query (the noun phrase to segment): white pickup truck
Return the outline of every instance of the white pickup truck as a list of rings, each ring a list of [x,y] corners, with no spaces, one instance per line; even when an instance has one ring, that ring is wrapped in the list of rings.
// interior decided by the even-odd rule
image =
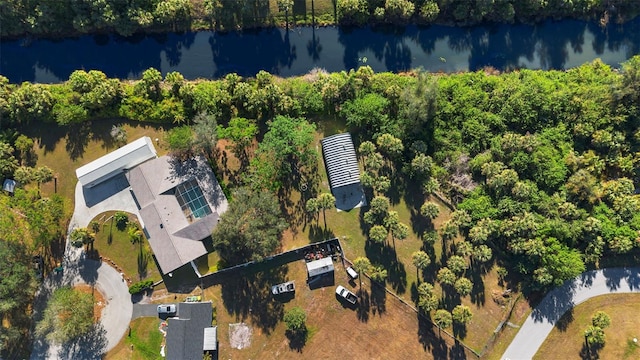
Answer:
[[[356,295],[342,286],[340,284],[336,289],[336,294],[340,297],[344,299],[348,302],[355,305],[358,299]]]

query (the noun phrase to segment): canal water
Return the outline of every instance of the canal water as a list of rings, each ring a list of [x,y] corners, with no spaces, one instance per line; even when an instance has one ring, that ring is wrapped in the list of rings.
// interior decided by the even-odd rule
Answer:
[[[575,67],[598,58],[615,67],[632,56],[640,53],[640,17],[630,22],[602,27],[597,23],[572,20],[548,21],[535,25],[489,25],[463,28],[442,26],[421,27],[417,26],[349,29],[333,27],[277,29],[224,33],[206,31],[193,33],[171,33],[159,35],[142,35],[126,38],[116,35],[92,35],[60,40],[15,40],[0,42],[0,73],[14,83],[25,81],[44,83],[64,82],[75,69],[99,69],[110,77],[127,78],[139,78],[144,70],[153,66],[164,74],[176,70],[189,79],[202,78],[215,79],[232,72],[251,77],[261,70],[286,77],[304,74],[315,68],[321,68],[331,72],[352,69],[364,64],[371,66],[376,72],[389,71],[395,72],[420,67],[433,72],[473,71],[488,66],[501,70],[520,68],[543,69],[563,69]]]

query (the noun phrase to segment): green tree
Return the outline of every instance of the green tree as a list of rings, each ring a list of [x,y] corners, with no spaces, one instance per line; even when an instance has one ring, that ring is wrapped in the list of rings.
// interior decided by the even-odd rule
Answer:
[[[43,318],[36,326],[36,333],[40,336],[45,336],[51,341],[60,344],[79,337],[87,333],[93,325],[94,319],[93,307],[94,303],[92,295],[68,287],[64,287],[55,290],[45,309]]]
[[[46,166],[42,166],[37,168],[33,171],[33,177],[36,182],[38,186],[38,192],[40,189],[40,185],[43,183],[49,182],[49,181],[53,180],[53,170]]]
[[[383,243],[386,239],[388,235],[388,231],[384,226],[378,225],[373,225],[369,230],[369,238],[376,243]]]
[[[437,277],[437,281],[444,285],[453,286],[456,280],[456,274],[447,267],[443,267],[438,270]]]
[[[454,288],[459,295],[463,297],[469,295],[471,292],[473,288],[473,282],[467,278],[463,277],[462,277],[457,280],[456,280],[454,284]]]
[[[263,178],[262,181],[271,182],[286,182],[290,181],[291,175],[306,170],[315,169],[317,162],[317,153],[311,145],[314,140],[315,129],[315,125],[308,122],[304,119],[287,117],[278,115],[269,124],[269,129],[265,134],[263,140],[259,145],[257,153],[267,158],[272,165],[275,172],[272,179],[267,179]]]
[[[28,158],[33,148],[34,143],[32,139],[28,137],[21,133],[16,139],[14,143],[15,147],[20,153],[20,165],[24,165]]]
[[[359,276],[360,282],[360,289],[362,286],[362,275],[366,272],[370,271],[372,267],[372,265],[370,261],[367,257],[357,257],[353,262],[353,266],[354,270],[358,272],[361,276]]]
[[[135,89],[138,94],[147,98],[153,101],[157,101],[161,100],[162,94],[161,87],[161,83],[163,79],[161,73],[157,69],[153,68],[149,68],[142,73],[142,79],[135,85]]]
[[[95,238],[95,234],[92,233],[89,229],[85,228],[75,228],[70,234],[70,240],[72,245],[76,247],[80,247],[83,245],[89,244],[93,242]]]
[[[10,327],[0,326],[0,355],[4,358],[22,358],[22,353],[30,342],[28,329],[31,325],[31,309],[33,297],[37,288],[37,284],[31,261],[31,257],[23,243],[5,240],[4,236],[0,236],[0,318],[12,325]],[[2,230],[8,211],[3,211],[4,215],[0,215],[0,235],[4,235]],[[20,233],[18,224],[15,220],[9,224],[13,233]]]
[[[418,283],[420,280],[420,271],[424,271],[430,264],[431,260],[429,256],[426,252],[419,250],[412,253],[412,262],[415,267],[416,267],[417,273],[417,277]]]
[[[352,100],[344,102],[341,107],[340,114],[346,121],[348,127],[354,132],[364,131],[366,135],[371,137],[382,132],[389,131],[397,133],[389,119],[387,114],[388,100],[381,95],[374,93],[370,93]]]
[[[34,181],[34,174],[33,168],[24,166],[20,166],[14,170],[13,177],[18,183],[24,186],[25,185],[29,184]]]
[[[227,127],[218,126],[218,135],[220,138],[230,140],[232,143],[232,150],[234,154],[241,162],[241,164],[248,164],[249,155],[247,151],[251,146],[258,132],[258,128],[255,121],[244,118],[234,117],[229,122]]]
[[[412,16],[415,10],[415,5],[408,0],[385,0],[385,12],[388,18],[395,21],[401,21],[403,22],[409,20]]]
[[[401,113],[400,117],[404,120],[402,125],[404,133],[418,135],[417,137],[421,138],[420,134],[425,135],[427,139],[430,138],[434,127],[431,121],[436,114],[437,104],[438,83],[435,78],[431,76],[425,71],[419,71],[415,85],[406,88],[401,97]]]
[[[286,325],[288,331],[297,332],[306,330],[306,320],[307,316],[304,310],[300,307],[296,306],[285,312],[283,319]]]
[[[322,210],[323,214],[324,225],[325,229],[327,228],[326,219],[326,210],[334,208],[336,199],[335,198],[332,194],[328,193],[323,193],[319,195],[318,194],[317,200],[319,208]]]
[[[434,220],[439,215],[440,211],[439,207],[436,203],[432,202],[425,202],[421,207],[420,209],[420,213],[424,216],[431,220]]]
[[[217,122],[215,116],[205,113],[199,113],[194,119],[194,124],[192,128],[192,148],[197,152],[201,152],[205,154],[207,158],[212,159],[212,156],[217,143]]]
[[[607,328],[611,323],[611,319],[610,319],[609,315],[602,311],[596,311],[592,317],[592,325],[600,328],[603,329]]]
[[[212,235],[214,246],[219,252],[220,256],[232,265],[251,260],[257,261],[273,253],[280,245],[282,232],[287,226],[276,197],[272,193],[265,191],[252,191],[246,188],[240,188],[235,191],[228,209],[220,218],[219,222]]]
[[[438,297],[434,292],[433,285],[426,282],[422,282],[417,288],[418,294],[418,306],[421,310],[425,312],[429,312],[436,309],[438,304]]]
[[[397,138],[390,134],[384,133],[379,136],[376,140],[377,145],[379,150],[390,159],[396,159],[401,155],[404,150],[404,146],[401,140]]]
[[[289,11],[291,11],[295,2],[292,0],[277,0],[278,10],[285,13],[285,19],[287,29],[288,27],[288,19]]]
[[[312,198],[308,199],[305,205],[305,208],[306,212],[310,214],[311,216],[319,221],[319,217],[317,216],[319,212],[320,208],[320,206],[317,198]]]
[[[588,346],[600,346],[604,345],[605,341],[605,335],[603,329],[599,327],[591,325],[585,331],[585,336]]]
[[[462,257],[457,255],[453,255],[447,259],[447,267],[456,274],[461,274],[466,270],[468,266],[466,260]]]
[[[420,9],[419,14],[421,19],[427,23],[431,23],[435,21],[439,14],[440,10],[438,3],[434,0],[428,0],[423,3]]]
[[[448,311],[444,309],[438,309],[435,314],[434,317],[434,321],[437,326],[438,326],[439,330],[439,331],[444,328],[447,328],[451,326],[453,321],[452,316],[452,314]]]
[[[367,157],[373,155],[376,151],[377,150],[375,144],[369,141],[364,141],[359,145],[358,150],[360,156]]]
[[[191,157],[193,154],[193,147],[194,137],[192,129],[188,126],[184,125],[179,127],[175,127],[171,129],[167,132],[167,138],[166,140],[169,146],[169,148],[173,153],[173,154],[179,158],[184,159]]]
[[[14,150],[8,143],[2,142],[0,140],[0,174],[5,176],[9,176],[18,167],[18,163],[17,159],[13,156]]]
[[[487,245],[481,244],[483,245],[475,246],[473,249],[472,258],[480,263],[485,263],[491,260],[493,254],[491,248],[490,249]]]
[[[456,305],[452,311],[452,317],[454,321],[460,324],[466,324],[472,319],[473,315],[469,307],[464,305]]]
[[[372,269],[370,270],[371,274],[371,279],[383,283],[385,282],[388,276],[388,273],[386,269],[382,266],[372,266]]]

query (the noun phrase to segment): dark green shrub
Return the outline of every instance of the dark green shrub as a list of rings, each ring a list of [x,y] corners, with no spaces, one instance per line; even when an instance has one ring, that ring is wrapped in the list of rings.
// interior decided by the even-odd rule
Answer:
[[[152,287],[154,281],[150,280],[144,280],[133,284],[129,287],[129,293],[133,295],[133,294],[137,294],[148,289]]]

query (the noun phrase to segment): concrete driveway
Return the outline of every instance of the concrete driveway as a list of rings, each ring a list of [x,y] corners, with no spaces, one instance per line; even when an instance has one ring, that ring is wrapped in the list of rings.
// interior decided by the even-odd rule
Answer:
[[[34,310],[34,318],[36,322],[40,320],[48,299],[55,289],[65,286],[84,284],[92,285],[104,295],[106,304],[102,311],[100,323],[89,333],[74,341],[60,345],[51,344],[45,339],[35,337],[31,359],[101,359],[103,354],[115,347],[127,331],[132,317],[133,307],[127,284],[123,280],[121,274],[105,263],[85,258],[83,249],[74,248],[67,242],[63,264],[64,270],[62,274],[52,274],[44,280],[36,295]],[[139,216],[137,207],[129,190],[129,185],[123,174],[113,178],[90,189],[84,189],[78,181],[76,185],[74,212],[69,227],[69,233],[76,227],[87,227],[92,219],[106,211],[125,211]]]
[[[128,329],[131,318],[133,306],[127,285],[122,279],[120,273],[110,266],[101,262],[84,258],[84,251],[76,249],[67,249],[65,260],[63,263],[64,269],[61,274],[52,274],[44,280],[42,285],[36,296],[36,304],[33,318],[38,322],[42,317],[42,312],[48,299],[55,289],[65,286],[74,286],[80,284],[92,285],[103,294],[106,304],[102,311],[100,323],[88,334],[79,339],[68,344],[58,345],[50,344],[44,339],[35,339],[31,359],[87,359],[100,358],[105,353],[117,345]]]
[[[106,211],[125,211],[134,214],[140,219],[138,208],[129,189],[129,185],[123,173],[98,185],[89,189],[83,188],[79,181],[76,185],[75,194],[75,205],[74,212],[69,227],[70,232],[73,228],[80,227],[87,227],[93,218]]]
[[[595,296],[620,293],[640,293],[640,268],[633,268],[615,268],[589,271],[572,280],[567,281],[561,286],[549,292],[536,308],[532,312],[520,329],[516,336],[503,355],[501,359],[521,360],[532,359],[557,322],[567,310]]]

